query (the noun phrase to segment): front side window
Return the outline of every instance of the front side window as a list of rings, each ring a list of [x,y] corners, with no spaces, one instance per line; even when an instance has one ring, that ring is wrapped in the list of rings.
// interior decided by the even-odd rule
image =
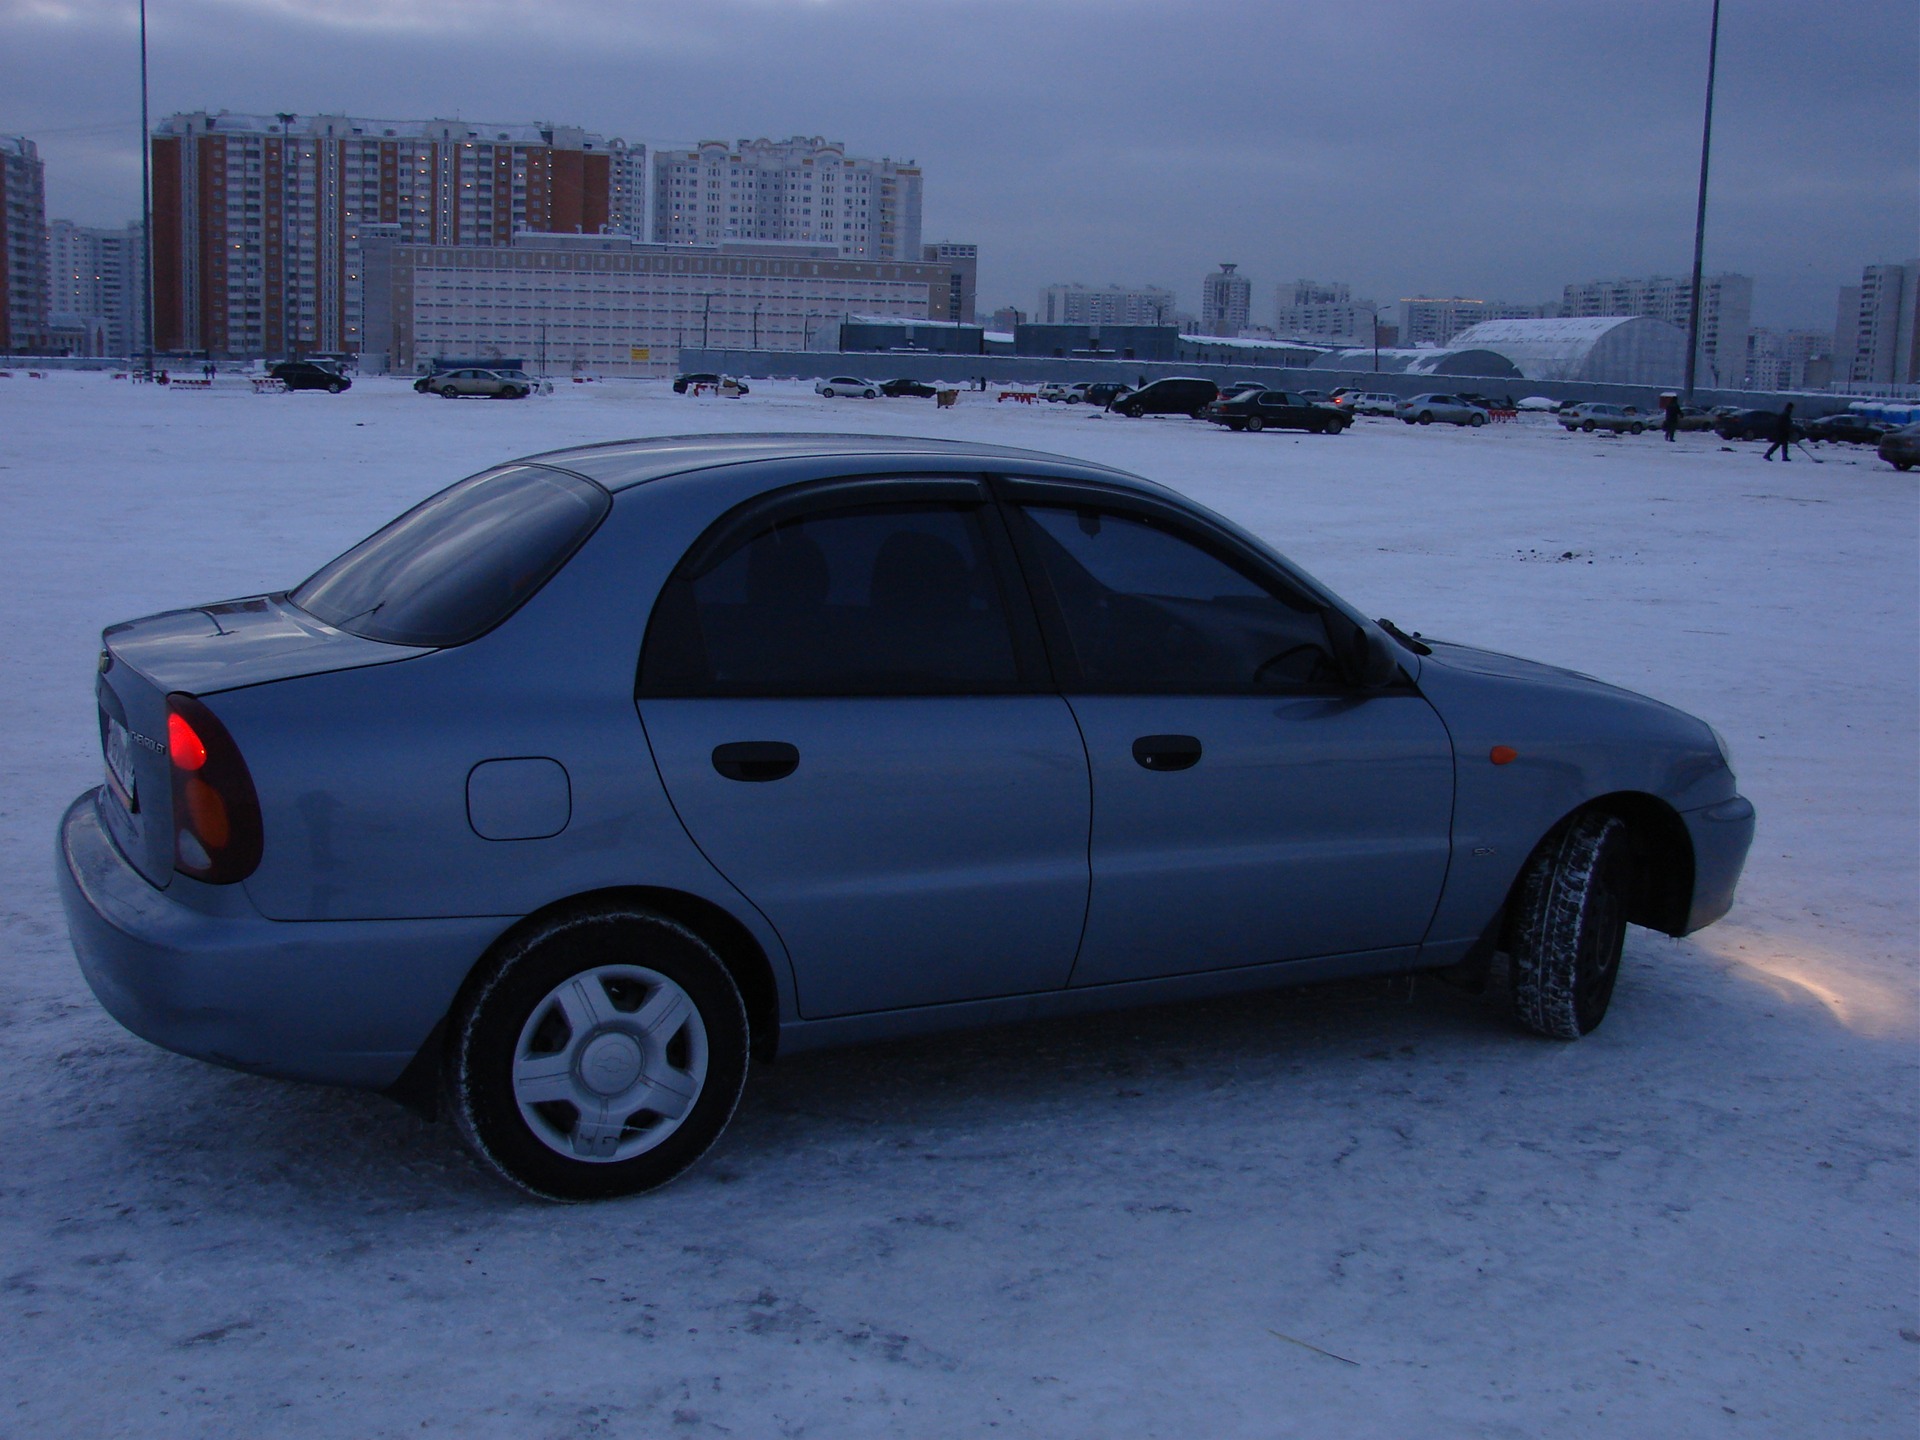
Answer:
[[[1195,539],[1145,517],[1086,507],[1023,506],[1032,527],[1027,530],[1064,629],[1070,685],[1094,691],[1232,693],[1338,683],[1321,606],[1272,578],[1256,576]]]
[[[847,695],[992,693],[1017,688],[1020,676],[1004,595],[991,559],[979,506],[907,503],[825,511],[781,521],[748,538],[701,574],[670,579],[654,610],[642,662],[641,691],[651,695]]]

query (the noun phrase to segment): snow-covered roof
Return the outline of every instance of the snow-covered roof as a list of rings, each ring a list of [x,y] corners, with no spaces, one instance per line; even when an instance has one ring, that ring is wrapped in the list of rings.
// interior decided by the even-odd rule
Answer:
[[[1453,336],[1450,348],[1487,350],[1507,358],[1526,379],[1660,385],[1681,383],[1685,369],[1686,335],[1676,326],[1643,315],[1538,319],[1500,319],[1481,322]]]
[[[979,329],[978,324],[906,316],[886,315],[850,314],[845,317],[845,323],[896,327],[938,329]]]

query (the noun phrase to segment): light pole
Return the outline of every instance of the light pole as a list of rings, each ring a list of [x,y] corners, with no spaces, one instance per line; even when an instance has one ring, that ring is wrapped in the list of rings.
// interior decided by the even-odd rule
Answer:
[[[153,377],[154,333],[153,218],[152,214],[151,147],[149,130],[148,67],[146,0],[140,0],[141,140],[143,201],[143,313],[145,378],[150,382]]]
[[[710,312],[713,295],[709,292],[704,295],[702,337],[702,350],[708,349]]]
[[[1720,0],[1713,0],[1710,31],[1709,55],[1698,192],[1695,241],[1689,309],[1688,346],[1685,371],[1685,398],[1691,402],[1695,391],[1701,310],[1701,289],[1703,277],[1703,250],[1714,88],[1717,63],[1717,41]]]
[[[761,306],[755,305],[752,312],[752,349],[758,351],[758,321],[761,311]]]

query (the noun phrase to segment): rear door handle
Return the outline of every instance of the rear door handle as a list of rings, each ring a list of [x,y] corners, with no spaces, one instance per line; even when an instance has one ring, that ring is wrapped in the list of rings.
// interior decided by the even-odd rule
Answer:
[[[727,743],[718,746],[711,752],[714,769],[725,778],[743,782],[766,782],[782,779],[794,772],[798,765],[799,753],[796,747],[786,742],[761,741]]]
[[[1135,759],[1142,767],[1155,771],[1174,771],[1187,769],[1197,764],[1202,754],[1201,742],[1195,736],[1175,734],[1158,734],[1140,737],[1133,743],[1132,752]]]

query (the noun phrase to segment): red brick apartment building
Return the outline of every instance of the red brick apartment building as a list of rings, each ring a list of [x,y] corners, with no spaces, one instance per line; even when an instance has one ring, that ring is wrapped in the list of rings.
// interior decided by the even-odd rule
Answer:
[[[507,246],[519,230],[592,234],[609,226],[611,202],[640,191],[646,151],[569,127],[437,120],[396,122],[331,115],[176,113],[153,133],[155,344],[162,351],[205,351],[230,358],[358,351],[362,338],[362,243],[374,237],[412,245]]]

